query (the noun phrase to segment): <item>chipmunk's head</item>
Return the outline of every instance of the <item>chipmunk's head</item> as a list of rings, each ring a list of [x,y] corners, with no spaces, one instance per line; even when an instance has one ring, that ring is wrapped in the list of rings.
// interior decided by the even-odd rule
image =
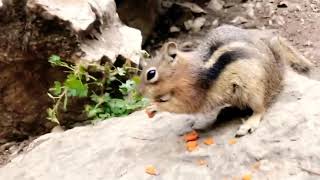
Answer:
[[[176,43],[171,42],[164,44],[159,53],[144,67],[141,76],[141,83],[138,90],[146,97],[148,97],[153,103],[157,104],[159,111],[166,111],[178,113],[183,113],[196,112],[201,104],[199,97],[201,100],[201,94],[196,86],[197,69],[195,64],[193,63],[191,54],[179,51]]]

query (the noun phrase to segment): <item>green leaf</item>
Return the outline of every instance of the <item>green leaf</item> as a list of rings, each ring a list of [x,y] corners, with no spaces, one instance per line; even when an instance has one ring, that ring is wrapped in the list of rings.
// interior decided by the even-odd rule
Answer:
[[[102,113],[104,114],[99,114],[99,118],[104,119],[110,118],[112,116],[108,113]]]
[[[61,64],[62,62],[60,56],[56,55],[53,55],[49,57],[49,62],[50,62],[52,66],[57,66]]]
[[[128,104],[126,107],[127,109],[131,111],[139,108],[141,106],[137,103],[132,103],[134,104]]]
[[[91,100],[95,102],[95,103],[99,103],[100,97],[98,95],[94,94],[90,96]]]
[[[78,68],[79,75],[80,74],[84,75],[82,74],[87,74],[86,69],[84,66],[79,65]]]
[[[90,118],[97,116],[98,116],[98,114],[103,112],[104,111],[100,108],[95,108],[91,109],[88,113],[87,111],[87,116]]]
[[[54,84],[53,88],[48,89],[55,95],[56,95],[56,96],[61,94],[62,90],[62,86],[60,82],[59,81],[55,81]]]
[[[104,103],[105,102],[111,101],[110,100],[111,98],[109,93],[105,93],[103,96]]]
[[[136,110],[140,108],[142,108],[148,105],[149,104],[149,100],[145,98],[140,98],[142,99],[137,99],[136,101],[132,101],[128,103],[126,107],[127,107],[127,109],[132,111]]]
[[[108,102],[111,98],[109,93],[106,93],[101,96],[97,96],[99,95],[94,94],[90,96],[91,100],[98,104],[101,104],[105,102]]]
[[[97,117],[99,113],[103,113],[103,109],[94,107],[95,106],[89,105],[85,105],[85,111],[87,115],[88,118],[92,118]]]
[[[108,102],[109,108],[110,106],[111,113],[117,116],[122,115],[126,113],[126,102],[122,99],[112,99]]]
[[[117,67],[117,74],[121,76],[125,76],[126,72],[124,68],[121,68]]]
[[[150,104],[150,100],[146,98],[141,98],[137,103],[139,104],[139,108],[142,108],[148,106]]]
[[[69,74],[67,78],[65,82],[64,81],[64,86],[66,87],[68,92],[68,96],[86,97],[88,93],[88,86],[87,84],[83,84],[81,80],[76,76],[73,74]]]
[[[130,93],[131,91],[135,90],[136,86],[135,82],[132,80],[127,80],[126,83],[120,85],[119,88],[120,92],[124,95],[126,95]]]
[[[109,77],[109,78],[107,82],[109,83],[116,80],[117,78],[113,76]]]

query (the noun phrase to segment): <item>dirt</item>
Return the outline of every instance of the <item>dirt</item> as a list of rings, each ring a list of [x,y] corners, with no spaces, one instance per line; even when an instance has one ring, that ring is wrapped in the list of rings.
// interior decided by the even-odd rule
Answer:
[[[285,37],[308,58],[315,64],[309,76],[314,79],[320,80],[320,62],[318,59],[320,56],[320,51],[316,51],[320,46],[320,28],[320,0],[292,0],[288,1],[270,0],[254,0],[252,1],[243,1],[239,2],[233,1],[226,1],[221,10],[213,10],[208,8],[206,4],[201,6],[207,11],[207,14],[198,14],[193,17],[189,14],[182,18],[193,18],[201,16],[205,18],[206,22],[203,28],[198,32],[193,32],[185,30],[183,26],[183,21],[176,20],[174,23],[180,23],[178,24],[170,24],[170,26],[175,25],[179,27],[181,31],[172,33],[168,32],[164,37],[168,40],[173,40],[182,44],[185,44],[192,41],[191,46],[195,46],[200,43],[199,41],[206,33],[211,28],[223,24],[232,24],[246,28],[271,29],[277,29],[281,35]],[[0,166],[6,163],[18,153],[23,151],[23,148],[32,140],[28,140],[21,142],[12,142],[4,144],[0,147]],[[150,49],[155,49],[161,46],[163,38],[160,40],[154,37],[149,40],[150,45],[145,48]],[[220,0],[216,0],[216,2],[223,4]],[[158,29],[160,29],[158,24]]]
[[[176,20],[174,25],[182,29],[180,32],[169,33],[168,40],[172,40],[180,43],[181,44],[192,42],[194,47],[201,43],[199,40],[205,35],[207,31],[214,27],[224,24],[231,24],[245,28],[270,29],[276,29],[280,34],[288,39],[294,47],[295,47],[314,63],[315,66],[310,73],[310,77],[319,80],[320,78],[320,62],[317,57],[320,57],[320,51],[316,51],[320,46],[320,29],[318,28],[320,25],[320,0],[292,0],[288,1],[272,0],[264,1],[260,0],[242,1],[230,1],[214,0],[224,6],[221,10],[213,10],[208,7],[208,2],[201,7],[208,12],[201,17],[206,17],[206,22],[201,31],[197,32],[186,31],[181,23],[179,25],[179,20]],[[158,48],[164,42],[156,42],[150,49]],[[152,41],[157,41],[155,37]],[[181,16],[182,19],[185,18]]]
[[[30,138],[21,142],[9,142],[4,144],[0,146],[0,167],[1,167],[7,163],[12,159],[18,155],[19,154],[23,152],[27,147],[36,137],[31,137],[33,138]]]

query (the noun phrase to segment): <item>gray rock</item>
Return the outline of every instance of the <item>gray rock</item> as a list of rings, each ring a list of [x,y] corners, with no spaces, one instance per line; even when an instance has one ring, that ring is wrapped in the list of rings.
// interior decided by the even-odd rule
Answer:
[[[205,17],[198,17],[193,20],[191,20],[191,19],[184,22],[184,25],[187,30],[192,30],[192,32],[199,32],[204,25],[205,25],[206,19]]]
[[[255,4],[253,3],[247,3],[242,6],[245,8],[246,8],[246,13],[248,16],[249,17],[252,19],[255,19],[256,18],[255,11]]]
[[[60,133],[47,134],[34,141],[29,147],[26,153],[19,156],[0,170],[1,179],[12,180],[69,180],[73,179],[82,180],[110,180],[114,179],[131,180],[155,179],[160,180],[174,180],[196,179],[203,180],[240,178],[245,174],[250,173],[253,179],[299,179],[308,180],[319,179],[320,165],[320,85],[319,81],[312,80],[288,71],[284,89],[267,113],[258,129],[252,134],[237,139],[237,143],[232,145],[228,144],[228,140],[233,137],[240,123],[236,120],[217,124],[214,128],[205,133],[200,133],[200,137],[212,136],[217,141],[215,145],[208,146],[201,144],[202,138],[198,141],[200,145],[197,151],[190,152],[186,151],[181,137],[176,135],[188,130],[198,122],[186,115],[179,116],[167,113],[159,114],[152,119],[147,118],[145,112],[137,112],[127,117],[110,119],[94,126],[80,127]],[[145,173],[145,167],[151,164],[157,168],[159,175],[152,176]],[[196,163],[200,159],[207,161],[207,166],[201,166]]]
[[[233,24],[238,25],[243,24],[248,22],[250,21],[246,18],[242,16],[236,16],[233,20],[229,21]]]
[[[181,30],[179,27],[175,26],[171,26],[169,30],[171,33],[180,32]]]
[[[176,4],[183,7],[190,9],[190,11],[192,11],[194,13],[201,13],[199,14],[203,13],[206,14],[207,12],[205,10],[195,3],[187,2],[183,2],[181,3],[177,2],[174,4]]]
[[[79,40],[80,48],[84,55],[79,61],[84,64],[91,63],[99,63],[104,56],[109,58],[113,62],[115,62],[117,57],[120,55],[130,60],[136,64],[139,64],[142,39],[141,31],[127,26],[122,23],[116,11],[116,5],[114,0],[81,0],[77,1],[67,0],[57,0],[53,1],[43,0],[27,0],[27,10],[34,13],[39,13],[45,19],[49,19],[57,18],[70,23],[71,29],[79,34],[87,31],[93,39],[81,38]],[[75,56],[77,56],[76,52]]]
[[[208,3],[207,7],[212,10],[215,11],[219,11],[223,9],[223,4],[224,6],[225,2],[220,0],[212,0]]]

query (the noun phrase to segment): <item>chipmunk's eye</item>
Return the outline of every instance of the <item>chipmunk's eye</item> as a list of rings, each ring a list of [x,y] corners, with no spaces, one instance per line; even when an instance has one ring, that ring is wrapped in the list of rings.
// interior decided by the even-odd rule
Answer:
[[[146,75],[147,82],[148,80],[150,83],[154,83],[155,82],[158,80],[158,74],[155,68],[153,67],[149,69],[148,68]]]

